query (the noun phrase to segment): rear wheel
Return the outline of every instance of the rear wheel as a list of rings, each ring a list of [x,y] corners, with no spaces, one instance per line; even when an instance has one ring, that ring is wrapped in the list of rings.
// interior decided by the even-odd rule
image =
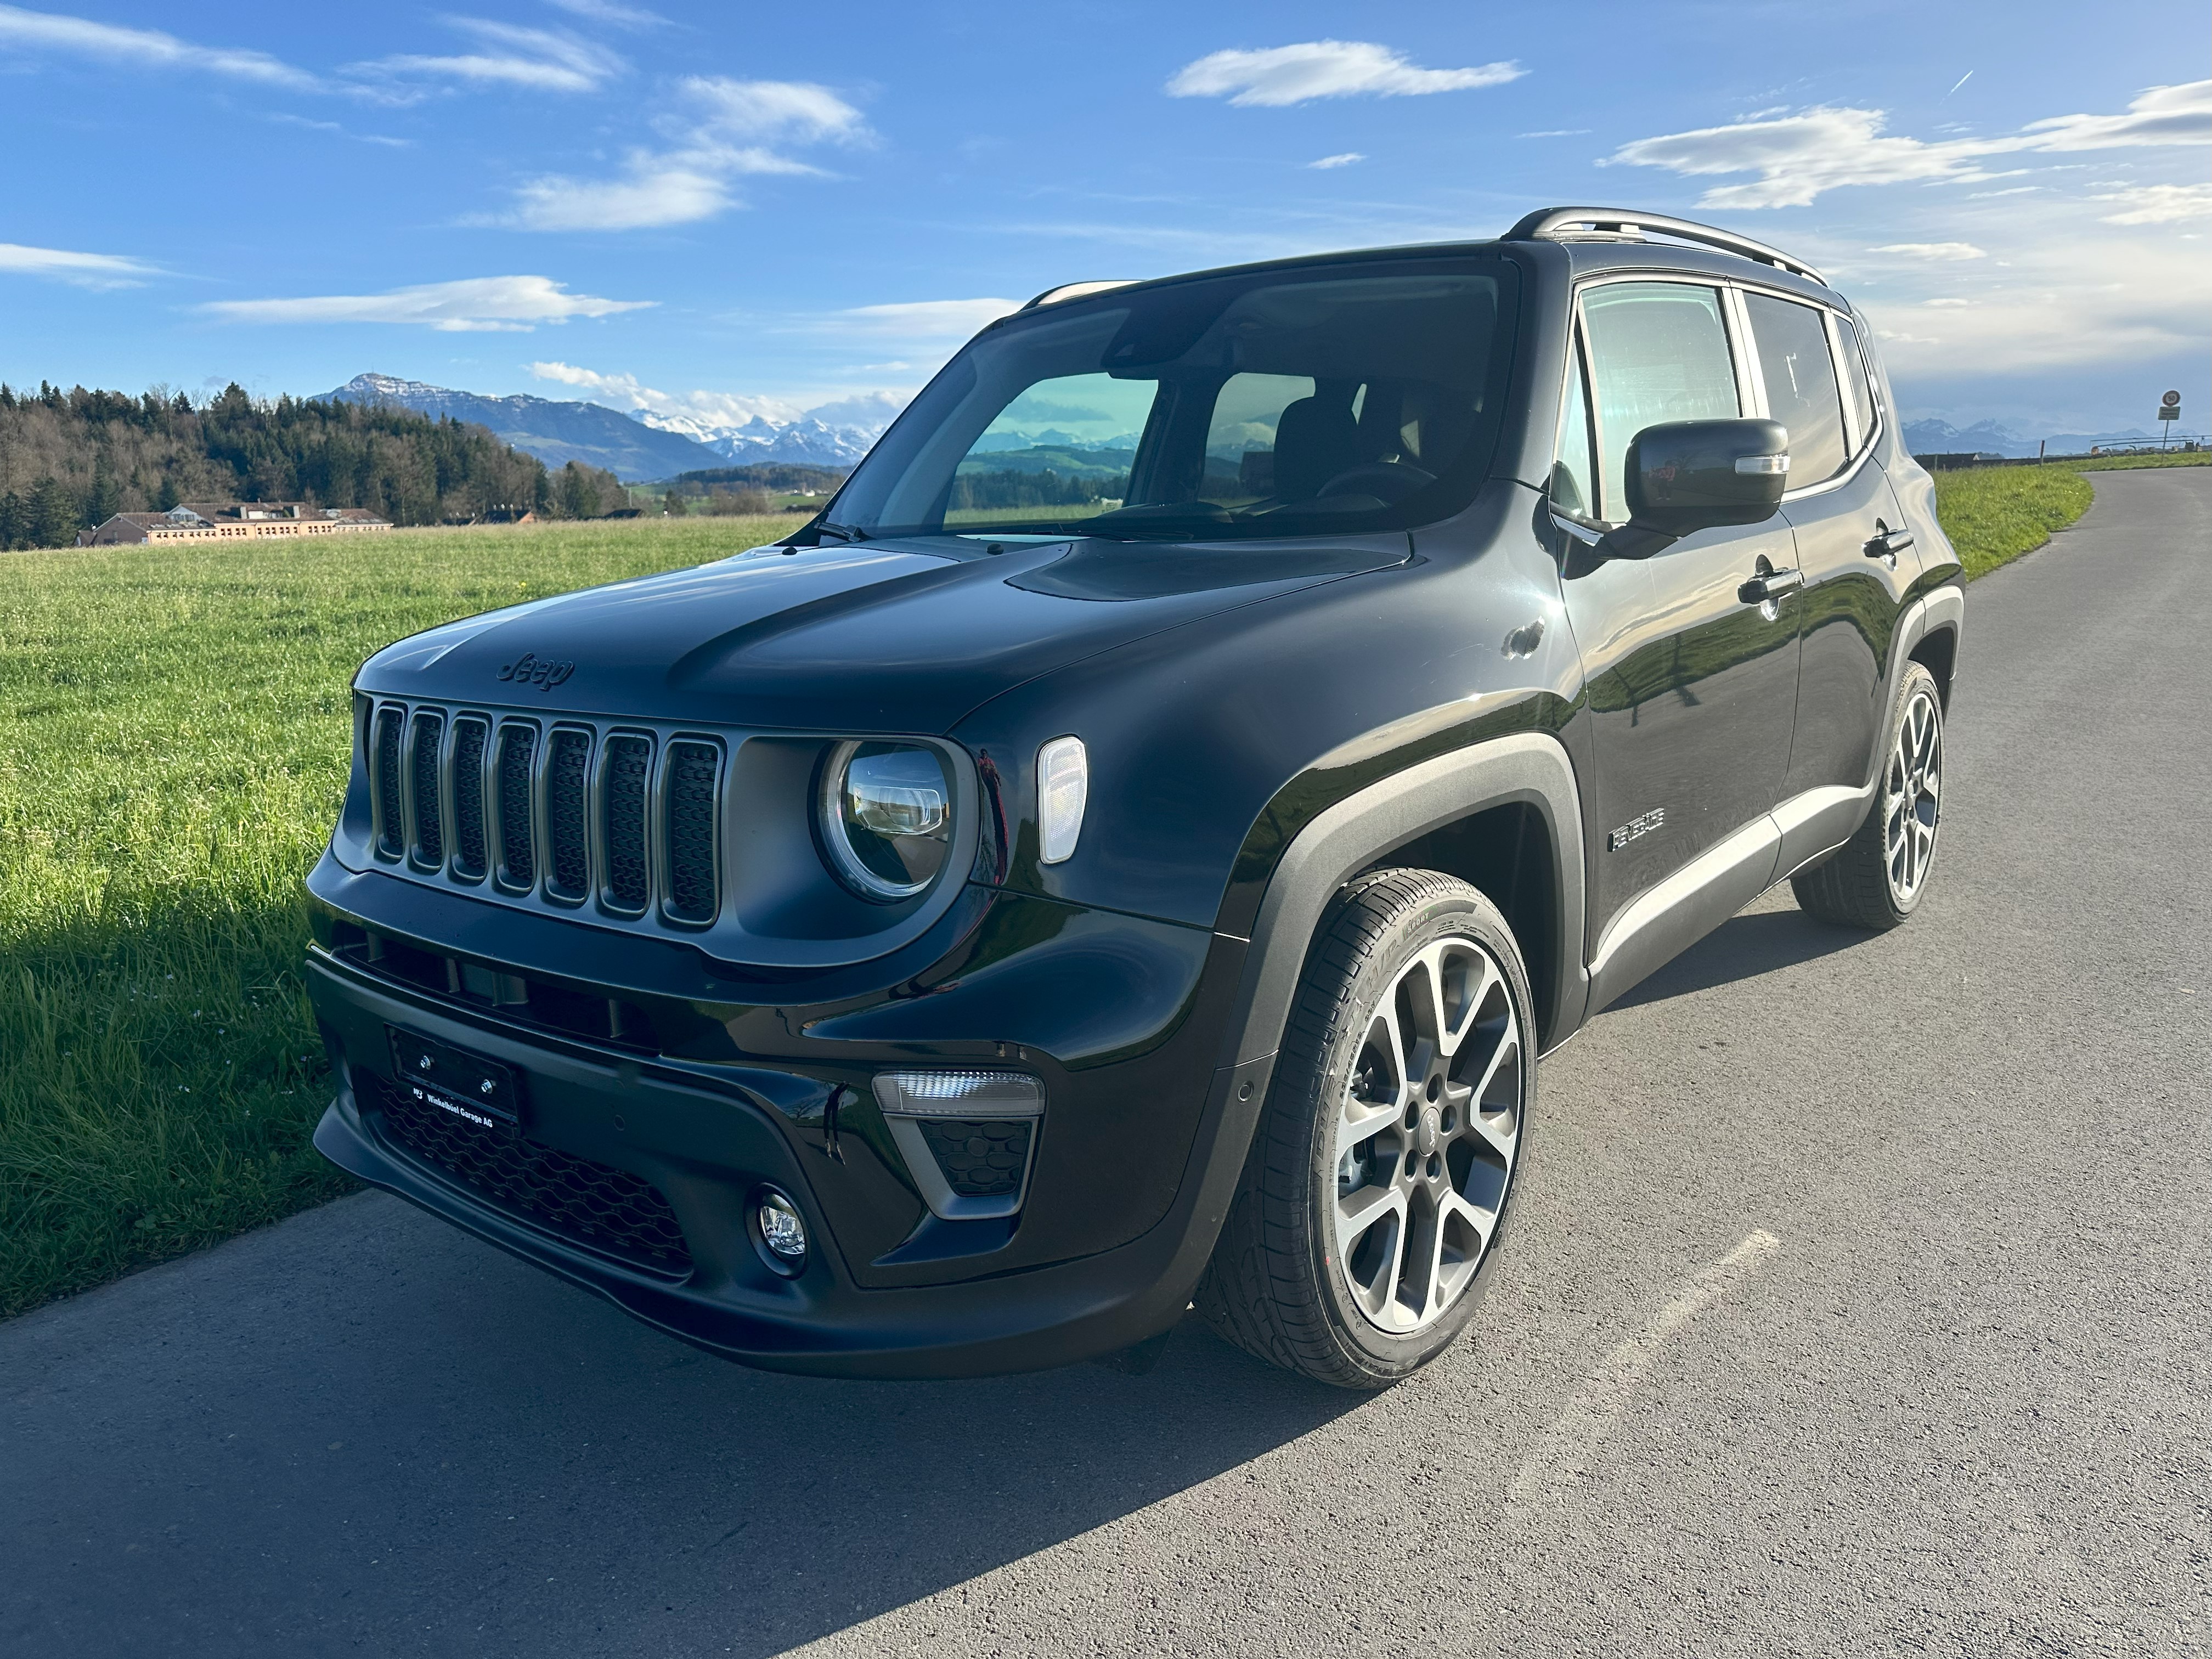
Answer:
[[[1516,939],[1495,906],[1470,885],[1431,871],[1401,869],[1373,872],[1351,884],[1326,912],[1308,957],[1268,1097],[1230,1216],[1196,1297],[1199,1308],[1218,1334],[1270,1362],[1338,1386],[1375,1389],[1401,1379],[1443,1350],[1471,1320],[1481,1299],[1520,1164],[1535,1072],[1528,977]]]
[[[1854,839],[1819,866],[1791,878],[1799,907],[1826,921],[1876,930],[1895,927],[1912,914],[1924,893],[1938,842],[1942,776],[1942,708],[1939,689],[1930,671],[1917,662],[1907,664],[1897,711],[1889,727],[1888,755],[1875,800]]]

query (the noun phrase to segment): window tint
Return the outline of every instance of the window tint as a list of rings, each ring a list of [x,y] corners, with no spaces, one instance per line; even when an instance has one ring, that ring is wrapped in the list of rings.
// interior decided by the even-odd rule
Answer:
[[[1745,299],[1757,348],[1770,416],[1787,428],[1791,460],[1789,481],[1792,489],[1821,482],[1840,471],[1847,458],[1842,404],[1822,313],[1813,307],[1761,295],[1746,294]]]
[[[1572,348],[1555,463],[1550,477],[1549,494],[1553,508],[1569,517],[1586,520],[1597,519],[1596,482],[1583,350],[1578,336]]]
[[[1847,380],[1852,392],[1855,406],[1850,449],[1854,454],[1865,445],[1879,422],[1878,410],[1864,355],[1853,323],[1838,317],[1837,325]]]
[[[1328,534],[1428,523],[1465,507],[1487,472],[1513,334],[1511,268],[1491,258],[1424,258],[1343,263],[1143,285],[1022,313],[987,328],[939,374],[871,451],[836,499],[832,534],[1056,533],[1074,529],[1109,538],[1187,539]]]
[[[1601,285],[1585,291],[1583,302],[1595,401],[1601,494],[1599,511],[1610,522],[1626,519],[1625,469],[1628,443],[1644,427],[1680,420],[1737,417],[1741,410],[1717,289],[1685,283],[1637,283]]]
[[[1042,379],[1008,403],[970,446],[956,467],[943,518],[948,528],[981,524],[1016,525],[1030,520],[1061,523],[1086,519],[1121,506],[1127,489],[1129,470],[1157,389],[1152,382],[1118,380],[1101,373]]]
[[[1216,396],[1205,444],[1206,465],[1199,498],[1229,507],[1249,506],[1273,496],[1278,433],[1287,409],[1316,398],[1316,384],[1310,376],[1241,373],[1231,376]]]

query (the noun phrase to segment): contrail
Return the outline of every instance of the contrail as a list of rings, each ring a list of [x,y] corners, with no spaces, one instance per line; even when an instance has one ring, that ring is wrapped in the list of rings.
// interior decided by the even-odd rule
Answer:
[[[1970,69],[1944,95],[1946,99],[1950,95],[1954,93],[1968,81],[1974,71]]]

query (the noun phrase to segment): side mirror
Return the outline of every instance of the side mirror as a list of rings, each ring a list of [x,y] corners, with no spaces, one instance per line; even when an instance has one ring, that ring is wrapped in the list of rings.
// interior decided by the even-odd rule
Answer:
[[[1776,513],[1788,482],[1788,434],[1781,422],[1741,418],[1672,422],[1644,428],[1630,441],[1625,476],[1630,522],[1604,537],[1598,548],[1610,557],[1647,557],[1674,541],[1705,528],[1760,522]]]

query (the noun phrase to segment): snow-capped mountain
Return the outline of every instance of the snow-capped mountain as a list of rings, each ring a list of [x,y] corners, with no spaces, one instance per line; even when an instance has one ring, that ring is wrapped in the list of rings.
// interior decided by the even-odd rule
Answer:
[[[549,400],[526,395],[492,398],[369,372],[320,397],[322,400],[393,405],[434,417],[441,415],[488,427],[504,442],[556,468],[572,459],[612,471],[625,482],[659,480],[684,471],[724,465],[723,453],[707,447],[682,433],[644,426],[599,404]]]
[[[785,422],[757,415],[738,425],[715,425],[693,416],[639,410],[631,411],[629,418],[650,428],[680,434],[737,463],[782,462],[849,468],[864,455],[888,422],[871,426],[825,422],[810,411]]]

